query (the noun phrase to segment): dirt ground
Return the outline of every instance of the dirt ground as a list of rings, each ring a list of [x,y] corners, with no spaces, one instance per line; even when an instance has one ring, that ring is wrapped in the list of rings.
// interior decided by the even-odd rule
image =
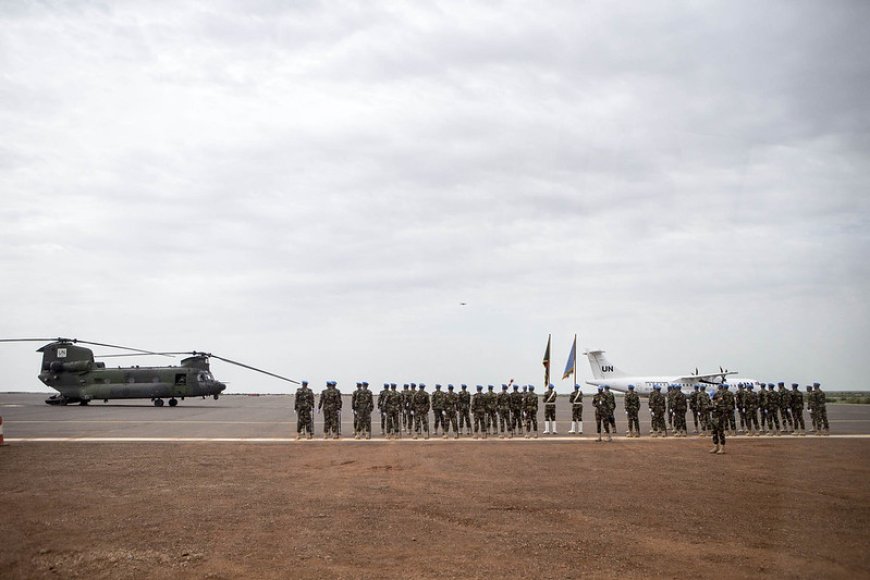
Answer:
[[[803,439],[734,441],[725,456],[708,455],[709,442],[689,439],[580,444],[552,442],[457,442],[395,443],[311,442],[290,445],[109,443],[19,444],[0,449],[0,578],[300,578],[629,577],[747,577],[866,578],[870,575],[870,440]]]

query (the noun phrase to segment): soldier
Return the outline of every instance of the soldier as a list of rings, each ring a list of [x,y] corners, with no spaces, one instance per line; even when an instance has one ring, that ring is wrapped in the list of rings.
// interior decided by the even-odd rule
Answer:
[[[801,436],[805,436],[806,430],[803,413],[804,405],[804,399],[803,394],[800,392],[798,383],[792,383],[792,390],[790,399],[792,419],[793,421],[794,431]]]
[[[510,395],[511,427],[511,432],[516,435],[519,436],[523,434],[523,410],[524,398],[522,394],[519,390],[519,385],[515,384],[513,386],[513,391]]]
[[[441,390],[442,384],[435,384],[435,392],[432,394],[431,399],[432,409],[434,417],[434,435],[438,437],[439,427],[443,430],[445,429],[444,418],[444,394]]]
[[[817,418],[815,400],[815,395],[813,391],[811,386],[807,385],[806,388],[806,400],[807,410],[809,411],[811,419],[811,426],[810,433],[817,433]]]
[[[401,427],[403,432],[410,432],[412,425],[412,416],[411,409],[412,393],[410,389],[410,384],[403,384],[403,388],[400,394],[401,396]]]
[[[625,411],[628,419],[628,437],[638,438],[640,434],[639,431],[639,421],[640,399],[638,395],[635,391],[635,385],[629,384],[627,393],[624,398]]]
[[[676,437],[677,436],[686,437],[687,435],[686,415],[687,411],[687,397],[682,391],[679,385],[674,385],[673,405],[674,427]]]
[[[483,439],[487,439],[486,420],[486,395],[483,394],[483,385],[476,385],[477,392],[471,397],[471,409],[474,419],[474,439],[478,439],[480,435]]]
[[[782,425],[783,431],[794,433],[794,424],[791,415],[791,393],[786,388],[784,382],[779,382],[778,385],[780,401],[780,412],[782,419]]]
[[[759,386],[758,401],[758,405],[760,416],[761,430],[759,431],[763,434],[767,432],[768,416],[768,394],[765,388],[765,383],[760,383]]]
[[[738,433],[747,433],[746,418],[746,392],[745,384],[741,382],[737,386],[737,392],[735,396],[735,401],[739,418],[739,426]]]
[[[342,407],[342,400],[340,391],[336,388],[337,384],[335,381],[327,381],[326,388],[322,392],[318,404],[318,413],[323,409],[324,421],[324,439],[332,438],[336,439],[340,438],[339,426],[340,418],[340,411]]]
[[[303,380],[300,387],[295,394],[294,406],[297,416],[297,435],[296,439],[298,440],[305,436],[310,440],[313,436],[313,422],[311,412],[314,406],[314,396],[312,391],[308,387],[308,380]]]
[[[759,436],[758,403],[758,395],[754,392],[754,388],[752,384],[749,384],[744,398],[746,422],[746,433],[755,436]]]
[[[362,388],[362,383],[357,381],[356,386],[356,390],[353,391],[351,395],[351,410],[353,414],[353,422],[354,438],[358,438],[359,432],[359,428],[357,412],[357,399],[358,395]]]
[[[378,394],[377,403],[377,407],[380,413],[381,435],[385,435],[386,419],[387,415],[386,404],[390,391],[389,383],[383,383],[383,390]]]
[[[737,427],[735,417],[736,402],[734,395],[730,390],[730,385],[723,383],[723,395],[727,409],[725,430],[730,430],[730,435],[735,435]]]
[[[725,394],[727,387],[727,383],[721,383],[713,398],[713,409],[711,425],[713,436],[713,442],[714,446],[709,453],[721,454],[725,454],[725,433],[729,409]]]
[[[363,381],[361,385],[362,388],[357,395],[354,408],[355,416],[357,423],[358,431],[355,437],[360,438],[370,439],[371,435],[371,415],[373,408],[373,399],[371,391],[368,388],[369,384]]]
[[[583,395],[579,384],[574,384],[574,392],[569,396],[569,400],[572,410],[572,422],[569,434],[583,434],[583,422],[582,418],[583,410]]]
[[[817,430],[817,434],[821,436],[823,428],[824,435],[829,435],[829,424],[826,409],[826,396],[820,387],[820,383],[816,382],[813,385],[814,401],[818,427]]]
[[[701,424],[702,426],[702,433],[698,436],[702,437],[711,430],[711,413],[712,403],[709,395],[706,390],[702,389],[699,394],[698,401],[698,406]]]
[[[487,433],[495,435],[497,430],[497,414],[496,395],[494,391],[494,385],[488,385],[487,392],[484,396],[485,404],[486,416],[485,420]]]
[[[524,398],[524,411],[526,419],[526,437],[528,439],[534,429],[534,438],[538,438],[538,421],[537,417],[539,401],[533,385],[528,385],[528,391]]]
[[[387,434],[388,438],[399,439],[401,436],[402,404],[403,406],[402,394],[396,390],[396,383],[390,383],[390,388],[386,402],[387,418]]]
[[[448,433],[451,427],[454,435],[454,439],[458,439],[459,435],[457,421],[458,396],[454,391],[454,384],[448,384],[447,391],[444,397],[444,429],[443,438],[448,438]]]
[[[616,403],[614,394],[611,391],[609,385],[604,385],[604,394],[607,404],[606,409],[608,422],[610,426],[610,433],[616,433],[615,415]]]
[[[781,435],[781,431],[779,419],[780,398],[778,392],[774,389],[775,385],[772,383],[768,383],[767,400],[767,406],[768,424],[771,435]]]
[[[545,427],[544,434],[557,434],[555,421],[556,415],[556,405],[557,393],[555,392],[553,384],[549,384],[547,390],[543,395],[544,405],[544,419]]]
[[[460,433],[464,425],[466,431],[466,435],[471,435],[471,429],[472,427],[470,414],[471,400],[471,395],[467,390],[467,384],[461,384],[461,390],[457,398],[457,406],[459,417],[459,427]]]
[[[699,385],[695,384],[694,389],[692,393],[689,398],[689,406],[693,414],[694,428],[693,434],[699,434],[699,418],[698,401],[700,389]]]
[[[661,385],[654,385],[653,390],[649,395],[648,404],[651,416],[651,437],[667,437],[667,430],[665,418],[666,406],[665,396],[661,392]]]
[[[599,384],[597,392],[593,397],[592,403],[595,410],[595,415],[596,427],[598,435],[596,442],[602,442],[602,424],[607,436],[607,440],[611,442],[610,426],[607,407],[608,406],[607,399],[604,393],[604,387]]]
[[[499,419],[499,434],[502,439],[506,436],[513,438],[513,432],[511,422],[511,401],[507,383],[503,384],[501,393],[497,395],[496,403]]]
[[[666,397],[667,425],[670,430],[674,431],[673,425],[674,413],[673,409],[674,387],[673,383],[667,386]]]
[[[429,394],[425,391],[426,385],[420,382],[417,391],[414,396],[414,439],[417,439],[422,429],[425,439],[429,440],[429,412],[431,404]]]

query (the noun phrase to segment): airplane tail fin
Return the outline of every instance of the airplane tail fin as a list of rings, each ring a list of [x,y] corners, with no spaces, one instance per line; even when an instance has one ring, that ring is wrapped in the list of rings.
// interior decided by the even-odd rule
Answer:
[[[626,377],[628,374],[618,369],[606,359],[602,350],[594,350],[585,352],[589,361],[592,372],[595,379],[600,380],[610,378]]]

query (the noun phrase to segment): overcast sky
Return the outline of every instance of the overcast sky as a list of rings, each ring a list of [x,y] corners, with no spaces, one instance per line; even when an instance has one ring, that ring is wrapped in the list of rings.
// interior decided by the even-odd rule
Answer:
[[[552,332],[554,376],[559,379],[574,335],[582,348],[604,348],[615,365],[637,374],[677,374],[726,366],[758,380],[820,382],[831,389],[863,387],[870,372],[870,105],[870,2],[312,2],[5,2],[0,9],[0,337],[69,336],[159,350],[206,350],[298,379],[308,378],[318,390],[331,377],[347,392],[355,382],[543,383],[543,350]],[[40,344],[0,345],[0,387],[51,392],[37,381]],[[295,391],[295,386],[215,361],[211,368],[234,391]],[[583,356],[578,379],[592,378]],[[574,382],[555,380],[563,392]]]

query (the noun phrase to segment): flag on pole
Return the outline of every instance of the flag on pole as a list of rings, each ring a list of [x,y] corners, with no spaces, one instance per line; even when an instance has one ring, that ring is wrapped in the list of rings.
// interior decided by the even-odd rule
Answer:
[[[550,377],[551,339],[551,335],[548,335],[548,341],[546,349],[543,360],[543,366],[545,367],[544,384],[544,389],[548,386],[550,382]]]
[[[570,377],[575,371],[576,361],[576,335],[570,352],[562,378],[563,380]]]

